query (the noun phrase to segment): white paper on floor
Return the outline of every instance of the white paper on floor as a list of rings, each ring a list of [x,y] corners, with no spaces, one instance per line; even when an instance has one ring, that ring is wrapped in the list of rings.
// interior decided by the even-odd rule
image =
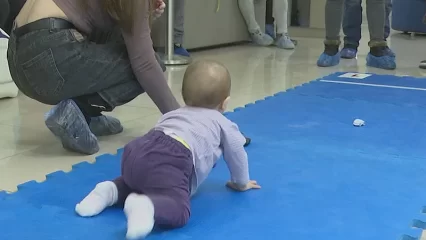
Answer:
[[[365,124],[364,120],[360,119],[356,119],[353,121],[353,125],[357,127],[364,126]]]

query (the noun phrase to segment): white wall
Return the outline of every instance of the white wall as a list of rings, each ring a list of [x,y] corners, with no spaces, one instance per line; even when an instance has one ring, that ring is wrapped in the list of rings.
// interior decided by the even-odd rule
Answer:
[[[310,27],[313,28],[317,28],[322,29],[320,28],[325,28],[325,10],[326,0],[311,0],[310,7]]]

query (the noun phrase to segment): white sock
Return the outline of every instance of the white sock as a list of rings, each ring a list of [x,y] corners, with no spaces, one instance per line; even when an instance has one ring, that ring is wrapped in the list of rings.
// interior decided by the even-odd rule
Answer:
[[[238,3],[241,13],[242,14],[247,26],[249,32],[252,33],[257,32],[255,31],[260,30],[260,28],[256,20],[255,15],[254,3],[253,0],[238,0]]]
[[[75,210],[80,216],[85,217],[89,217],[97,215],[103,211],[104,209],[113,205],[117,202],[118,196],[118,190],[115,184],[110,181],[105,181],[107,182],[102,182],[96,185],[96,186],[81,202],[76,205]]]
[[[124,211],[127,217],[127,232],[126,239],[136,239],[145,238],[152,230],[154,226],[154,206],[151,200],[145,195],[141,195],[133,193],[126,198],[124,207]]]
[[[288,30],[288,0],[274,0],[273,4],[273,8],[274,16],[277,28],[276,32],[278,33],[276,34],[287,34]]]

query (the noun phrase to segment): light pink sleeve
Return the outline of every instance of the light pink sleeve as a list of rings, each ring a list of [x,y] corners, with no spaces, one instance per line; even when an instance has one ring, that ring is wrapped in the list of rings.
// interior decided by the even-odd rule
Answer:
[[[239,130],[238,126],[234,123],[226,119],[226,123],[222,124],[221,140],[221,144],[223,151],[224,159],[227,165],[230,172],[231,177],[231,181],[242,187],[247,185],[249,181],[249,174],[248,157],[246,152],[243,146],[246,140]]]

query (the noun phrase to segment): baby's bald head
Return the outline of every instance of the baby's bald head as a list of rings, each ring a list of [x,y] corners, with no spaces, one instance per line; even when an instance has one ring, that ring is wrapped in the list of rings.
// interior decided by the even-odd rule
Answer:
[[[182,90],[182,94],[186,105],[196,107],[208,108],[213,109],[220,108],[221,106],[230,95],[231,85],[231,81],[229,72],[225,66],[218,62],[209,60],[199,60],[189,65],[184,75]]]

